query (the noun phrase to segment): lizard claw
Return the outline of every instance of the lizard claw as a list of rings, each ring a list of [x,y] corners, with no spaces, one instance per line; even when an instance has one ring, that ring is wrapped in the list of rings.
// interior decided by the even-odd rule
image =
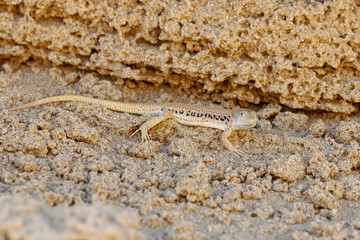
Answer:
[[[229,149],[229,150],[238,155],[244,155],[245,153],[237,148],[239,148],[239,146],[235,146],[237,147],[233,147]]]
[[[134,136],[137,132],[141,130],[141,128],[138,128],[137,130],[130,135],[130,137]]]
[[[148,131],[146,130],[142,130],[141,133],[142,137],[141,135],[142,139],[142,142],[146,142],[150,140],[150,138],[148,134]]]
[[[147,129],[145,129],[142,127],[138,128],[133,134],[132,133],[130,137],[131,137],[137,133],[137,132],[141,131],[141,134],[142,142],[145,142],[150,140],[150,137],[149,137]]]

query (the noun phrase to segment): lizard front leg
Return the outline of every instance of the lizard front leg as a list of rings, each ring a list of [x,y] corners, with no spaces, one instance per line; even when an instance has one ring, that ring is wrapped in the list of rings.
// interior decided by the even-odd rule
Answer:
[[[221,136],[221,142],[225,148],[226,148],[235,153],[241,155],[245,153],[238,149],[237,148],[239,147],[234,147],[230,141],[228,139],[232,132],[232,127],[229,127],[225,129]]]
[[[132,136],[138,132],[139,131],[141,131],[141,135],[142,141],[143,142],[150,140],[150,138],[148,134],[148,130],[159,123],[168,119],[173,118],[172,114],[169,113],[171,112],[162,112],[160,116],[156,116],[148,120],[144,123],[142,124],[140,128],[135,131],[131,136]]]

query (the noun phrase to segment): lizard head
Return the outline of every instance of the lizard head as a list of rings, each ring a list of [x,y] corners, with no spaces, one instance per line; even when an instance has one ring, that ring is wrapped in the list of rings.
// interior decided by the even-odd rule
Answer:
[[[245,109],[239,109],[234,112],[234,118],[232,124],[232,128],[233,126],[234,130],[248,129],[256,126],[257,120],[256,112],[251,110]]]

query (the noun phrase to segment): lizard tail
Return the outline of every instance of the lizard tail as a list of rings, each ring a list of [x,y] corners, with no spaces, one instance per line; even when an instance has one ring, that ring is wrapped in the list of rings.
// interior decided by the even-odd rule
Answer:
[[[6,109],[4,110],[14,111],[45,104],[55,102],[67,102],[72,101],[93,104],[98,104],[103,106],[111,110],[130,113],[139,114],[150,113],[152,109],[154,111],[158,109],[153,109],[154,107],[146,104],[132,103],[125,103],[114,101],[98,99],[88,97],[73,95],[58,95],[60,96],[55,96],[41,99],[15,107]]]

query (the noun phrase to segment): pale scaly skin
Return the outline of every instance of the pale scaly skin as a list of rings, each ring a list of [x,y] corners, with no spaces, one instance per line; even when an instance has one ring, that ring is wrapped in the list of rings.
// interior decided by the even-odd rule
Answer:
[[[87,97],[72,95],[61,95],[37,100],[20,106],[7,109],[13,111],[20,110],[26,108],[53,102],[60,102],[73,101],[101,105],[111,110],[136,114],[149,114],[155,116],[148,120],[135,132],[131,136],[140,130],[143,143],[144,142],[149,140],[148,130],[159,123],[168,119],[176,119],[179,123],[187,125],[209,127],[223,130],[221,137],[221,143],[229,150],[237,154],[245,154],[237,148],[239,147],[234,147],[228,139],[233,130],[240,130],[249,129],[255,126],[257,122],[257,117],[254,111],[247,109],[231,110],[214,107],[210,107],[195,105],[172,103],[149,104],[147,103],[126,103],[114,101],[104,100]]]

